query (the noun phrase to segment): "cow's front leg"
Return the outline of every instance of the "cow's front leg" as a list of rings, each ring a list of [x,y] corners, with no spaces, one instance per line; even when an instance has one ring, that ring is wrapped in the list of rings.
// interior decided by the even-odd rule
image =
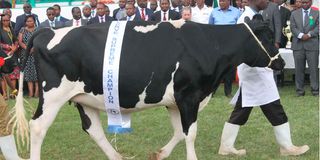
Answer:
[[[185,135],[186,146],[187,154],[187,160],[197,160],[194,144],[197,132],[197,117],[200,101],[198,104],[193,97],[187,97],[182,100],[178,100],[177,102],[180,112],[182,127],[183,131]]]
[[[189,131],[188,134],[187,134],[185,139],[186,143],[187,155],[187,159],[190,160],[197,160],[197,158],[195,150],[194,143],[196,138],[197,130],[197,122],[195,122],[189,127]]]
[[[182,128],[180,114],[178,108],[174,108],[176,107],[172,108],[167,108],[170,115],[171,122],[174,132],[174,134],[170,141],[163,147],[162,148],[159,152],[157,156],[157,159],[163,159],[168,157],[171,153],[174,148],[179,142],[185,138],[185,136],[183,132],[182,133]]]
[[[87,132],[90,136],[98,145],[103,151],[110,160],[121,160],[122,156],[115,150],[106,138],[100,120],[99,112],[98,110],[82,104],[77,104],[77,107],[79,111],[81,117],[83,130]]]

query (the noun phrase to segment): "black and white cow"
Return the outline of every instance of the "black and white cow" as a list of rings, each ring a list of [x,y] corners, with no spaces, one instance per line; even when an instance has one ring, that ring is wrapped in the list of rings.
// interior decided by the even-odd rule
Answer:
[[[255,19],[247,23],[251,29],[244,24],[219,26],[205,25],[181,20],[169,22],[156,23],[152,22],[128,22],[125,31],[120,62],[119,75],[119,99],[122,112],[133,112],[157,106],[167,106],[174,130],[174,136],[157,154],[157,159],[163,159],[169,156],[176,144],[182,140],[186,139],[187,159],[192,160],[197,159],[194,144],[197,128],[197,114],[208,102],[212,92],[216,90],[222,78],[229,69],[243,63],[253,66],[265,67],[271,62],[271,58],[278,53],[272,42],[271,32],[267,25]],[[31,160],[39,160],[42,143],[48,129],[53,122],[58,112],[65,103],[70,100],[79,104],[78,109],[81,116],[83,129],[93,138],[109,159],[115,160],[122,159],[121,155],[113,148],[106,138],[99,117],[99,111],[105,112],[103,93],[102,78],[103,62],[106,38],[108,33],[109,23],[99,24],[77,28],[66,28],[57,30],[43,29],[34,34],[28,46],[28,51],[33,45],[39,74],[40,99],[37,110],[29,124],[31,133]],[[271,63],[271,68],[281,68],[283,60],[279,58]]]

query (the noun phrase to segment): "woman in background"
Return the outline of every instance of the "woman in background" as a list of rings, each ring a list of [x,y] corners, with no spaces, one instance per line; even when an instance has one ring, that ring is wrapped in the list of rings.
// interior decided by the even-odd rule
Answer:
[[[15,67],[13,72],[7,75],[7,74],[2,75],[1,85],[4,98],[5,99],[7,99],[6,82],[12,90],[10,97],[13,98],[17,95],[16,83],[19,78],[19,68],[17,64],[18,64],[18,56],[15,54],[18,48],[18,42],[16,37],[14,34],[13,29],[10,22],[10,15],[6,14],[2,15],[1,14],[0,33],[0,45],[2,49],[8,56],[12,56],[12,57],[15,61],[17,66]]]
[[[37,74],[36,70],[34,57],[33,54],[29,54],[27,60],[26,65],[24,69],[24,81],[26,81],[28,85],[29,97],[38,97],[39,94],[38,89],[38,83]],[[35,17],[32,15],[28,15],[27,17],[26,15],[25,26],[26,27],[21,28],[21,29],[18,36],[18,41],[21,48],[21,59],[20,59],[22,63],[26,60],[22,58],[24,58],[25,51],[27,46],[26,46],[29,40],[33,34],[37,29],[35,25]]]

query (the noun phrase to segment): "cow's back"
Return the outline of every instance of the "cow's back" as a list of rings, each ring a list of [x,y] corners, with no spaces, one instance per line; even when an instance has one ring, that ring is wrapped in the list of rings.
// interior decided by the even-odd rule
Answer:
[[[176,28],[169,23],[161,23],[154,29],[146,33],[139,32],[135,27],[139,26],[156,25],[155,23],[145,22],[128,22],[127,25],[123,43],[120,64],[119,78],[120,84],[120,104],[124,107],[134,107],[139,100],[139,95],[145,91],[146,95],[143,103],[150,104],[154,104],[161,101],[166,90],[167,86],[172,79],[172,73],[175,71],[177,62],[181,56],[183,49],[181,42],[179,39],[179,35]]]

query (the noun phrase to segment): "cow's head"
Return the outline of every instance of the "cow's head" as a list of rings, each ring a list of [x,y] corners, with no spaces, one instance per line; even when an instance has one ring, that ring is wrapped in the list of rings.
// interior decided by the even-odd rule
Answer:
[[[267,21],[263,21],[263,19],[262,15],[258,14],[257,14],[251,20],[247,17],[246,16],[245,21],[249,26],[254,34],[258,39],[261,42],[262,46],[258,46],[262,49],[266,49],[261,53],[263,54],[257,57],[263,57],[261,58],[256,59],[255,64],[248,64],[251,66],[255,65],[256,66],[263,67],[267,66],[275,70],[280,70],[284,68],[285,64],[284,60],[281,57],[281,56],[277,54],[279,53],[278,48],[275,47],[274,38],[274,34],[270,28],[269,27],[269,22]]]
[[[4,61],[4,65],[0,67],[0,73],[12,73],[16,64],[13,58],[9,58]],[[6,53],[2,50],[0,50],[0,57],[2,58],[4,58],[8,57]]]

